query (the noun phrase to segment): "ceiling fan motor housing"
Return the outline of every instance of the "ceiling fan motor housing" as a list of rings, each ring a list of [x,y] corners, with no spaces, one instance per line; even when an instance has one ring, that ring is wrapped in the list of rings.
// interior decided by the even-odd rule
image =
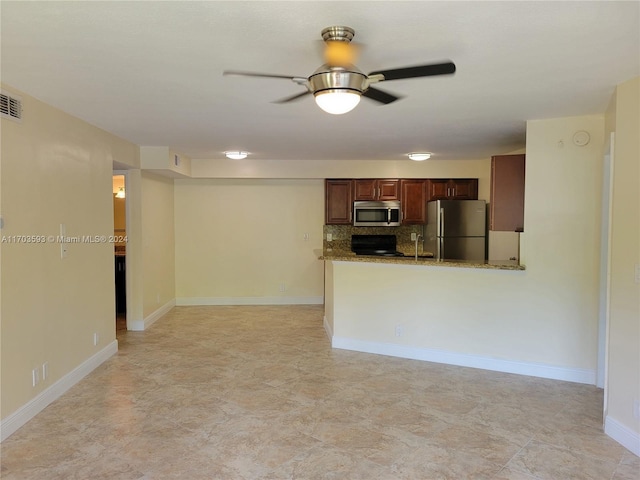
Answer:
[[[324,65],[308,78],[310,89],[314,94],[331,90],[345,91],[346,90],[355,92],[362,94],[367,88],[367,76],[361,72],[356,70],[348,70],[338,67],[331,67]]]
[[[354,38],[355,32],[352,28],[344,26],[331,26],[333,27],[328,27],[322,30],[321,34],[323,39],[325,42],[334,41],[342,41],[349,42]]]

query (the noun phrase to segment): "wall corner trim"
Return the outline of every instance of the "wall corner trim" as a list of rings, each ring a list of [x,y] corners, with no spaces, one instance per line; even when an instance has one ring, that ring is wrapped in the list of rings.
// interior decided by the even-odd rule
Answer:
[[[326,334],[329,340],[331,340],[333,337],[333,331],[331,327],[331,326],[327,320],[326,314],[323,318],[323,326]]]
[[[637,456],[640,456],[640,434],[633,431],[608,415],[605,417],[604,430],[607,435]]]
[[[15,432],[81,380],[99,366],[112,356],[118,352],[118,344],[117,340],[114,340],[104,348],[86,360],[36,396],[0,422],[0,443]]]
[[[176,304],[176,300],[172,299],[149,315],[144,319],[144,327],[145,331],[148,328],[160,318],[170,311]]]

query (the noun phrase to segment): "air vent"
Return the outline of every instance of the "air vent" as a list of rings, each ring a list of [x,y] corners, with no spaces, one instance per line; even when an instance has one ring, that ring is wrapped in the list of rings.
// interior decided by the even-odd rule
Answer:
[[[12,96],[8,95],[4,92],[0,92],[0,113],[3,117],[15,120],[22,120],[22,103],[19,97]]]

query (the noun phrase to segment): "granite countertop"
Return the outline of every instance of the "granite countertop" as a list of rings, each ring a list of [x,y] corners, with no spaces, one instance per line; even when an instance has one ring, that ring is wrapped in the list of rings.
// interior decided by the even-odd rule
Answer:
[[[352,252],[324,252],[318,251],[320,260],[350,261],[355,262],[378,263],[409,265],[417,265],[447,267],[472,268],[487,269],[510,270],[525,270],[525,266],[520,264],[514,260],[488,261],[456,260],[438,260],[431,258],[419,257],[416,262],[415,256],[394,257],[372,256],[356,255]]]

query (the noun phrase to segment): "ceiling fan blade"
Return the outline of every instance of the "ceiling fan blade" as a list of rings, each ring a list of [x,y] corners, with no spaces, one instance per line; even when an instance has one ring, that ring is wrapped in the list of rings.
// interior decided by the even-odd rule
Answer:
[[[309,90],[304,92],[288,97],[275,101],[271,102],[273,103],[280,104],[289,102],[297,100],[309,94],[310,94]]]
[[[378,75],[382,75],[385,80],[391,80],[412,78],[438,75],[453,74],[456,70],[455,64],[451,62],[426,65],[393,69],[371,72],[368,76]]]
[[[239,71],[231,70],[223,71],[223,75],[230,75],[249,76],[253,77],[276,78],[280,78],[294,80],[302,77],[286,75],[270,74],[259,73],[253,72]]]
[[[393,102],[399,99],[400,97],[395,96],[381,90],[373,88],[374,87],[370,87],[361,95],[363,96],[379,102],[383,104],[388,104]]]

